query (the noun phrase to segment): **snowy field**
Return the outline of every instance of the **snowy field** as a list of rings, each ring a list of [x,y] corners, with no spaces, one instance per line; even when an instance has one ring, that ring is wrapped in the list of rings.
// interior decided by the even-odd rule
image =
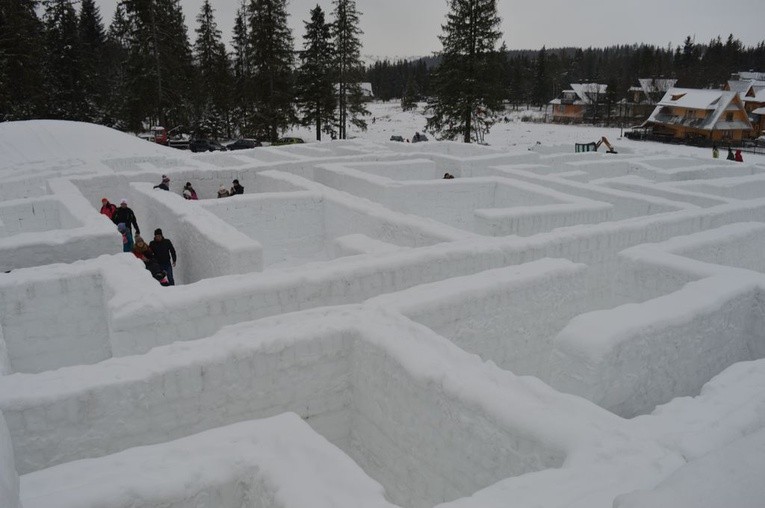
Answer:
[[[0,401],[0,508],[262,507],[267,508],[504,508],[511,507],[590,508],[762,508],[765,498],[765,179],[765,157],[748,156],[745,163],[711,159],[711,150],[620,139],[620,130],[520,122],[536,112],[512,112],[487,135],[488,147],[447,142],[399,143],[388,141],[392,134],[410,138],[425,127],[422,112],[402,112],[396,103],[372,104],[369,130],[349,140],[198,155],[159,146],[99,126],[50,121],[0,123]],[[146,238],[159,226],[179,251],[175,287],[161,287],[132,254],[122,254],[120,234],[99,211],[101,197],[128,201]],[[619,153],[574,153],[574,144],[597,140],[606,135]],[[213,200],[217,189],[236,178],[245,186],[245,195]],[[179,195],[188,180],[202,199],[188,202]],[[152,188],[168,174],[171,193]],[[310,141],[310,131],[290,132]]]

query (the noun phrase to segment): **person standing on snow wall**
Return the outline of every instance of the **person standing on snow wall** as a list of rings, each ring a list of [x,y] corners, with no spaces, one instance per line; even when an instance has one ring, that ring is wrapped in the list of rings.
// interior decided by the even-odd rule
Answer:
[[[163,231],[158,227],[154,232],[154,240],[150,242],[149,246],[154,254],[160,266],[166,273],[168,280],[170,286],[174,285],[173,267],[175,267],[177,258],[175,249],[171,241],[163,236]]]

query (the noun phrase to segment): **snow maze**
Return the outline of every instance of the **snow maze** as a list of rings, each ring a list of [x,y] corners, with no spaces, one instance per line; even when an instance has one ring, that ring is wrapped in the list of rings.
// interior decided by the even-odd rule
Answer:
[[[765,166],[639,152],[640,144],[617,155],[568,153],[570,147],[508,153],[453,143],[404,144],[352,141],[191,156],[170,150],[133,156],[98,154],[25,172],[3,169],[0,197],[0,344],[0,507],[69,507],[392,507],[413,508],[763,506],[765,455]],[[136,257],[121,253],[120,235],[97,210],[102,196],[128,199],[146,236],[160,226],[179,252],[175,287],[159,287]],[[247,193],[226,199],[207,199],[237,177]],[[188,202],[178,195],[185,180],[193,183],[202,200]],[[163,173],[171,176],[171,193],[152,189]],[[134,141],[136,154],[149,149]]]

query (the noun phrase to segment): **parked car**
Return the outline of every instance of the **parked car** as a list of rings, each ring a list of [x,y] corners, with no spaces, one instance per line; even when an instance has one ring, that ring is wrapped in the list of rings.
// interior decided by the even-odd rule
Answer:
[[[195,139],[189,142],[189,149],[193,152],[201,152],[222,151],[226,151],[226,148],[217,141],[213,140],[205,139]]]
[[[138,134],[138,137],[142,139],[164,145],[168,145],[168,134],[165,128],[161,126],[155,126],[149,131]]]
[[[282,137],[272,143],[272,146],[288,145],[295,144],[300,144],[305,143],[303,139],[296,137]]]
[[[226,145],[227,150],[232,150],[249,149],[259,147],[263,146],[260,141],[252,139],[246,139],[242,138],[235,141]]]

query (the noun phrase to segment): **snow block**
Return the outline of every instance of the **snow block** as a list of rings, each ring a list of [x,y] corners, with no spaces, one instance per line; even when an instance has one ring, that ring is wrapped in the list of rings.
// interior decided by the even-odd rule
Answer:
[[[13,450],[12,439],[9,432],[2,412],[0,410],[0,506],[7,508],[22,508],[19,496],[20,490],[20,486],[19,477],[16,471]]]
[[[82,458],[99,457],[137,446],[159,443],[239,421],[293,411],[362,466],[370,476],[383,484],[391,501],[407,506],[430,506],[442,500],[468,495],[501,479],[562,464],[569,449],[613,431],[617,419],[587,402],[567,399],[537,382],[528,382],[480,362],[419,325],[351,307],[333,311],[319,310],[235,326],[207,339],[156,348],[145,355],[108,360],[95,365],[64,368],[55,373],[0,377],[0,406],[6,413],[16,452],[17,468],[25,474]],[[493,406],[497,397],[507,399],[500,409]],[[539,426],[542,418],[555,422]]]
[[[0,324],[4,346],[0,351],[7,359],[7,367],[10,372],[39,372],[64,366],[98,362],[111,356],[107,315],[101,267],[109,263],[104,260],[102,264],[90,262],[81,262],[70,265],[50,265],[38,268],[16,270],[0,278]]]
[[[160,506],[167,508],[203,507],[232,508],[255,506],[266,508],[356,508],[360,506],[372,508],[396,508],[385,500],[383,489],[342,452],[315,432],[293,412],[265,419],[233,424],[157,445],[134,448],[109,456],[72,462],[22,476],[21,483],[24,508],[153,508]]]
[[[0,208],[5,208],[6,214],[0,213],[6,233],[11,235],[0,239],[0,271],[58,263],[68,263],[118,251],[120,246],[120,238],[113,224],[95,211],[71,182],[63,179],[48,180],[48,187],[53,195],[3,203]]]
[[[759,430],[703,457],[690,462],[675,472],[653,490],[633,493],[617,497],[613,504],[613,508],[675,508],[679,507],[714,508],[725,506],[740,508],[761,508],[765,499],[765,482],[762,481],[765,470],[765,430]]]
[[[765,328],[762,289],[745,275],[738,277],[713,277],[690,283],[677,292],[638,304],[629,304],[610,310],[592,312],[575,317],[555,340],[550,383],[560,390],[580,395],[624,417],[631,417],[651,411],[657,405],[676,397],[696,394],[704,383],[733,363],[750,359],[758,351],[763,351]]]

